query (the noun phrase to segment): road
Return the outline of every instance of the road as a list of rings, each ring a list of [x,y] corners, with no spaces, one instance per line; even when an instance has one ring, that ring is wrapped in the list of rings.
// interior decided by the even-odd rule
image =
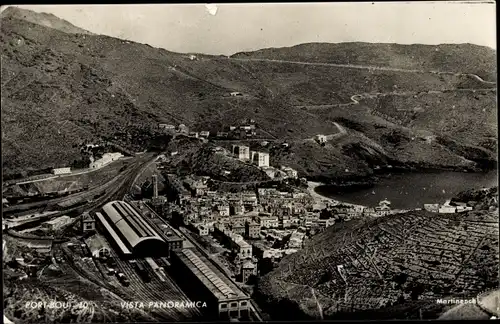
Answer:
[[[448,92],[468,92],[491,91],[496,91],[496,88],[471,88],[469,89],[453,89],[438,91],[433,90],[425,92],[420,91],[420,92],[411,91],[401,92],[394,91],[382,93],[383,92],[371,93],[364,93],[352,95],[350,98],[350,102],[344,103],[329,104],[317,105],[300,105],[294,106],[298,108],[313,109],[321,109],[341,107],[345,107],[359,104],[361,100],[366,99],[375,99],[380,97],[393,96],[415,96],[423,94],[440,94]]]

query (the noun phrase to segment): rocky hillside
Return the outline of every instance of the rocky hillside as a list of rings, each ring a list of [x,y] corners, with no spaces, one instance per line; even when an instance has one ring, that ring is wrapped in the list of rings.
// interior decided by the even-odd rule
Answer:
[[[402,63],[387,64],[386,60],[370,54],[364,44],[347,44],[352,52],[366,53],[351,63],[379,65],[385,68],[348,68],[340,66],[315,64],[324,60],[308,58],[312,64],[254,60],[254,54],[231,57],[199,55],[195,58],[142,44],[100,35],[83,34],[60,26],[67,26],[65,22],[46,24],[42,22],[46,15],[10,8],[2,13],[0,43],[2,47],[2,154],[4,175],[67,165],[80,158],[79,145],[84,142],[108,141],[133,151],[140,151],[152,146],[158,147],[157,123],[186,124],[191,129],[217,131],[225,126],[236,125],[245,117],[256,120],[259,137],[275,142],[287,141],[290,145],[286,150],[276,149],[271,152],[271,164],[285,163],[299,170],[300,175],[325,179],[370,175],[374,166],[388,164],[412,167],[436,167],[475,170],[496,165],[496,85],[463,73],[480,73],[468,67],[494,65],[494,59],[482,48],[471,45],[441,46],[438,52],[448,58],[460,52],[461,65],[445,65],[442,70],[452,70],[457,74],[440,74],[428,72],[411,72],[398,70]],[[426,46],[414,45],[398,52],[399,61],[412,57],[419,62],[435,62],[425,68],[441,68]],[[330,44],[316,44],[314,48],[325,48],[325,52],[341,56],[345,51]],[[327,145],[322,146],[310,140],[316,134],[331,135]],[[299,60],[295,52],[309,53],[307,44],[285,57],[289,61]],[[232,91],[244,93],[243,97],[230,97]],[[339,129],[336,122],[345,130],[337,136]],[[157,144],[149,145],[152,137]]]
[[[304,318],[356,319],[419,318],[419,309],[432,313],[427,316],[436,317],[442,309],[436,309],[435,298],[454,297],[474,298],[478,293],[498,286],[498,234],[498,203],[489,199],[499,194],[493,190],[486,195],[484,202],[491,203],[495,211],[481,205],[471,212],[445,215],[422,212],[413,212],[383,217],[368,221],[352,221],[335,225],[312,239],[303,250],[284,258],[276,269],[261,279],[257,296],[280,320],[288,314]]]

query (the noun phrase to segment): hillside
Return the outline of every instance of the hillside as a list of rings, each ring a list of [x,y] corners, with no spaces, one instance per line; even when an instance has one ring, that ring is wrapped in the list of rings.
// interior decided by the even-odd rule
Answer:
[[[159,145],[164,139],[157,128],[157,123],[185,124],[193,130],[219,131],[225,126],[238,125],[244,117],[256,120],[259,136],[274,141],[286,141],[290,143],[288,150],[275,149],[271,153],[271,164],[285,163],[297,168],[302,176],[321,178],[327,181],[337,177],[352,177],[370,175],[374,165],[399,164],[403,167],[438,167],[462,170],[477,170],[496,164],[496,86],[463,74],[462,68],[474,65],[478,59],[488,63],[491,55],[476,55],[478,50],[470,45],[442,46],[440,51],[452,55],[460,49],[462,65],[442,67],[456,69],[456,74],[419,73],[389,69],[348,68],[337,66],[275,62],[202,55],[193,60],[188,56],[141,44],[100,35],[76,34],[61,28],[49,28],[39,23],[45,15],[17,13],[13,7],[10,14],[2,13],[0,43],[2,47],[2,154],[4,175],[68,165],[81,158],[79,147],[82,143],[107,141],[133,151],[139,151]],[[332,135],[338,132],[335,121],[347,131],[342,136],[334,137],[323,147],[307,140],[318,134]],[[426,46],[414,45],[398,55],[418,56],[420,61],[428,60]],[[351,48],[365,54],[364,44],[349,44]],[[228,96],[233,90],[245,94],[241,98]],[[455,116],[457,127],[450,127],[449,116]],[[413,112],[400,112],[400,105],[412,108]],[[372,65],[384,63],[370,56],[365,61],[373,59]],[[332,50],[331,44],[314,45]],[[487,127],[465,127],[468,125],[482,125]],[[287,60],[297,60],[291,53]]]
[[[410,45],[392,44],[379,44],[356,42],[334,44],[326,43],[309,43],[283,48],[272,48],[264,49],[253,52],[243,52],[234,54],[232,58],[247,58],[281,60],[345,64],[388,67],[413,70],[463,72],[475,74],[488,81],[496,81],[496,51],[488,47],[469,44],[454,44],[426,45],[414,44]]]
[[[304,249],[283,259],[275,270],[263,277],[259,285],[259,298],[271,309],[275,309],[275,315],[284,317],[282,307],[293,307],[285,313],[303,317],[339,319],[343,318],[358,319],[419,318],[419,308],[440,314],[435,302],[435,298],[454,297],[474,298],[478,293],[498,286],[498,205],[490,200],[493,196],[498,197],[498,189],[483,195],[483,200],[497,207],[493,213],[480,208],[468,213],[441,215],[424,212],[413,212],[383,217],[374,220],[339,223],[313,238]]]
[[[23,20],[28,21],[32,23],[51,28],[59,30],[67,33],[84,34],[88,35],[93,34],[88,31],[75,26],[67,21],[60,18],[52,14],[48,13],[37,13],[30,10],[23,9],[16,7],[9,7],[2,12],[2,17],[9,17]]]

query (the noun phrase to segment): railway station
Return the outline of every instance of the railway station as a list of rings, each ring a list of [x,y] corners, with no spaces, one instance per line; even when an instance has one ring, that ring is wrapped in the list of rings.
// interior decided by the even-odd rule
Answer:
[[[124,201],[113,201],[108,203],[102,208],[102,212],[97,212],[96,215],[97,224],[100,228],[102,232],[106,234],[110,242],[116,249],[122,257],[129,258],[160,257],[168,256],[168,245],[160,236],[144,219],[134,208]]]
[[[234,319],[248,320],[250,315],[250,297],[246,295],[243,291],[227,278],[207,259],[199,252],[195,249],[183,249],[174,251],[171,255],[171,259],[173,275],[179,277],[179,283],[184,285],[183,290],[194,300],[203,301],[207,303],[207,314],[210,318],[223,320]]]

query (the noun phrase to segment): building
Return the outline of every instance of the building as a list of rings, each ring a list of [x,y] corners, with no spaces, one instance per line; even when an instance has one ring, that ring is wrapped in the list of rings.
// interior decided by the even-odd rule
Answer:
[[[232,154],[234,154],[236,158],[237,158],[240,160],[249,160],[250,158],[250,150],[248,146],[237,145],[233,145],[232,150]]]
[[[262,213],[256,218],[260,221],[260,225],[261,227],[270,228],[278,228],[279,226],[279,220],[278,216],[264,215],[266,214]]]
[[[173,125],[168,124],[164,124],[160,123],[159,125],[159,129],[162,129],[168,131],[175,131],[175,126]]]
[[[232,92],[231,91],[230,96],[235,97],[242,96],[242,93],[238,92]]]
[[[243,223],[239,222],[235,223],[231,226],[231,231],[235,234],[240,235],[244,235],[245,233],[245,225]]]
[[[455,206],[445,205],[443,205],[439,207],[438,213],[455,213],[457,209]]]
[[[218,212],[220,216],[225,217],[226,217],[230,215],[230,207],[227,205],[220,205],[216,207]]]
[[[290,178],[298,178],[298,172],[295,170],[289,167],[285,166],[281,166],[281,171],[285,172],[286,176]]]
[[[103,236],[97,235],[93,235],[85,239],[85,243],[88,247],[93,257],[99,258],[104,257],[109,257],[110,255],[110,247],[102,237]]]
[[[208,138],[210,134],[210,132],[208,131],[201,131],[199,135],[200,135],[200,137]]]
[[[188,135],[192,137],[198,138],[199,137],[199,133],[197,132],[189,132],[189,134]]]
[[[439,204],[424,204],[424,208],[426,211],[433,212],[437,213],[439,210]]]
[[[209,230],[208,226],[203,225],[205,224],[201,224],[197,226],[198,232],[199,235],[201,236],[205,236],[209,235]]]
[[[209,260],[198,251],[194,249],[183,249],[175,251],[172,255],[171,262],[172,272],[188,296],[193,300],[202,300],[207,303],[207,307],[203,309],[209,319],[222,319],[220,320],[239,319],[248,320],[250,313],[250,297],[243,292],[240,288],[228,278]]]
[[[82,227],[82,231],[85,232],[95,231],[95,219],[87,212],[82,215],[82,221],[81,219]]]
[[[152,174],[153,191],[153,197],[154,199],[158,198],[158,177],[155,173],[153,176]]]
[[[52,172],[54,175],[67,174],[71,173],[71,168],[69,167],[64,167],[62,168],[54,168],[52,171]]]
[[[242,239],[236,240],[235,244],[236,246],[236,250],[238,257],[242,260],[253,257],[252,256],[252,246],[241,238]]]
[[[184,124],[180,124],[178,127],[178,133],[186,135],[190,134],[189,133],[189,128]]]
[[[251,151],[251,162],[256,164],[260,167],[269,167],[269,153]]]
[[[124,201],[113,201],[104,205],[101,212],[96,212],[96,217],[99,223],[100,228],[105,232],[110,239],[110,242],[114,244],[120,254],[126,257],[157,257],[168,256],[168,252],[169,248],[167,244],[136,209]]]
[[[315,140],[319,143],[321,144],[326,143],[327,139],[328,138],[324,135],[319,134],[315,136]]]
[[[230,215],[242,215],[245,211],[244,206],[240,203],[234,203],[230,205]]]
[[[68,216],[64,215],[48,221],[42,224],[42,228],[49,230],[58,230],[72,222],[71,218]]]
[[[117,160],[124,156],[120,153],[105,153],[101,158],[95,161],[92,161],[89,166],[90,169],[98,169],[112,162]]]
[[[241,276],[241,279],[243,283],[247,283],[249,280],[251,276],[257,276],[257,268],[256,264],[253,263],[252,260],[247,260],[242,264],[240,272]]]
[[[245,232],[244,234],[246,238],[253,239],[259,239],[260,237],[260,226],[258,223],[251,221],[253,222],[246,222],[245,225]]]

